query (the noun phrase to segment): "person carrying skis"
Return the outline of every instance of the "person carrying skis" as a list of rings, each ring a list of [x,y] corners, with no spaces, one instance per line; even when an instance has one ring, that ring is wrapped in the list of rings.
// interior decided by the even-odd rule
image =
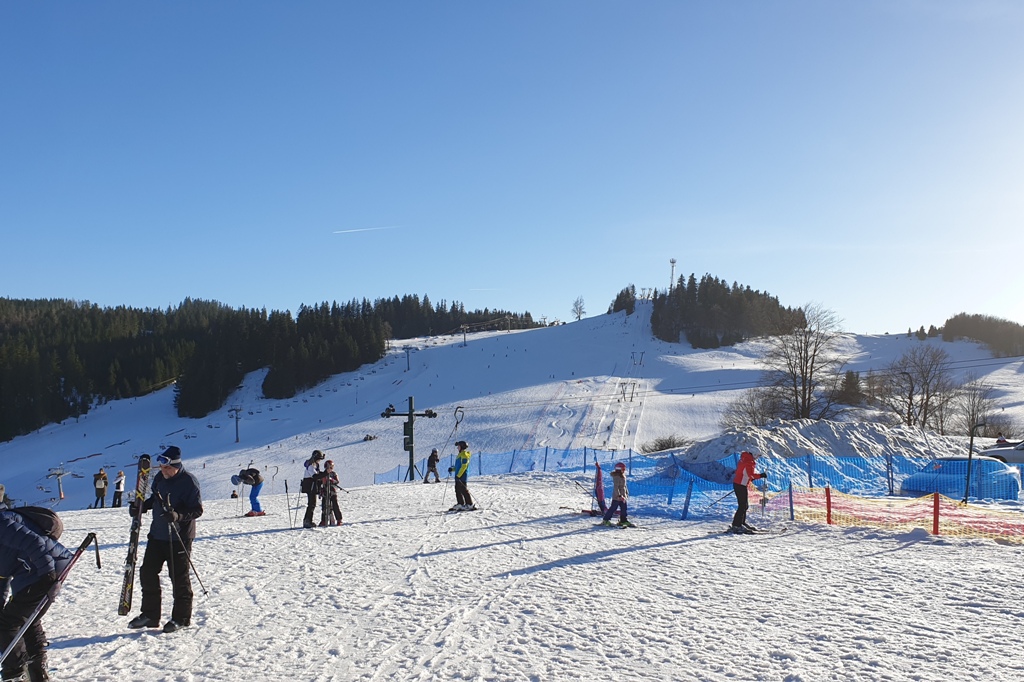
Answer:
[[[741,452],[740,460],[733,478],[733,486],[737,502],[737,508],[729,532],[741,534],[748,532],[756,532],[757,529],[746,523],[746,515],[748,508],[748,486],[754,480],[767,478],[765,473],[755,473],[755,459],[761,454],[754,448]]]
[[[313,515],[316,509],[318,494],[318,486],[317,479],[320,473],[320,463],[324,458],[324,454],[319,450],[314,450],[311,457],[304,462],[305,472],[299,489],[307,495],[307,505],[303,522],[303,528],[313,528],[315,525],[313,521]]]
[[[96,497],[93,508],[100,508],[105,507],[105,498],[108,486],[108,477],[103,468],[100,468],[98,473],[94,474],[94,485]]]
[[[73,553],[26,518],[8,507],[5,501],[5,487],[0,484],[0,651],[6,651],[17,634],[45,598],[55,598],[61,587],[57,577],[73,559]],[[29,627],[4,661],[0,670],[3,680],[23,680],[26,666],[30,682],[45,682],[50,679],[47,672],[46,637],[41,621],[47,606]],[[7,601],[8,589],[12,594],[11,600]]]
[[[438,450],[434,447],[429,456],[427,462],[427,470],[423,482],[428,483],[429,476],[432,472],[435,477],[435,483],[439,483],[440,480],[437,468],[439,457]]]
[[[319,526],[342,525],[342,516],[337,496],[337,492],[339,488],[339,479],[334,469],[333,460],[325,460],[324,465],[324,471],[318,474],[318,485],[323,502],[323,507]]]
[[[617,510],[620,512],[620,519],[617,525],[624,527],[630,527],[634,525],[627,519],[628,499],[629,493],[626,478],[626,464],[618,461],[611,473],[613,484],[612,501],[604,515],[601,525],[606,526],[612,526],[611,519]]]
[[[121,507],[122,505],[125,482],[125,475],[124,471],[119,471],[115,479],[114,488],[114,493],[112,503],[112,507]]]
[[[248,468],[240,471],[238,475],[232,476],[231,481],[233,485],[237,486],[243,484],[250,486],[250,493],[249,497],[252,509],[244,515],[247,517],[264,516],[265,514],[260,505],[258,498],[264,483],[264,479],[260,471],[255,468]]]
[[[153,460],[159,467],[159,472],[153,479],[150,496],[142,503],[142,512],[153,510],[153,517],[147,538],[147,544],[140,570],[140,579],[142,599],[140,614],[129,623],[130,628],[160,627],[161,603],[160,572],[167,562],[173,591],[173,603],[170,620],[163,625],[163,632],[170,633],[190,625],[193,601],[193,594],[190,574],[191,548],[196,532],[196,520],[204,513],[198,479],[183,467],[180,448],[171,446]],[[134,515],[136,500],[127,506]]]
[[[448,469],[450,473],[455,472],[455,491],[457,502],[449,511],[463,511],[475,509],[472,498],[468,490],[467,483],[468,473],[471,454],[466,441],[460,440],[455,444],[458,449],[458,453],[455,458],[455,466]]]

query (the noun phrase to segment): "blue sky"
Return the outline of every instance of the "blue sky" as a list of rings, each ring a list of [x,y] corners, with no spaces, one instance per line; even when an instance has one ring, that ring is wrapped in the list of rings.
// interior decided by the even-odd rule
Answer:
[[[707,273],[772,293],[786,306],[820,301],[857,333],[897,332],[941,322],[959,312],[991,314],[1024,323],[1024,275],[1019,267],[1024,201],[1024,6],[1009,2],[644,2],[272,2],[207,3],[0,3],[0,221],[4,237],[0,297],[86,299],[99,304],[165,308],[187,297],[219,300],[229,305],[296,311],[300,304],[407,294],[569,320],[574,299],[583,296],[588,315],[602,313],[623,286],[667,288],[674,257],[677,274]]]

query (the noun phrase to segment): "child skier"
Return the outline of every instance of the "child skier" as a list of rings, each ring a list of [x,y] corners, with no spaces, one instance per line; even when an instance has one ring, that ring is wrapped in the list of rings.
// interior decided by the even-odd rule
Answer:
[[[321,519],[319,526],[324,527],[330,525],[342,525],[342,515],[338,501],[337,494],[339,487],[339,479],[334,469],[333,460],[325,460],[324,469],[318,476],[319,487],[323,505]]]
[[[423,482],[428,484],[430,475],[432,472],[435,478],[435,483],[439,483],[440,480],[437,468],[439,457],[438,450],[434,448],[428,458],[427,463],[427,470]]]
[[[248,468],[240,471],[238,475],[232,477],[232,483],[235,485],[245,484],[250,486],[250,493],[249,497],[252,509],[244,516],[249,517],[262,516],[266,514],[262,509],[258,498],[264,483],[264,479],[259,470],[255,468]]]
[[[611,519],[617,510],[620,510],[620,519],[617,525],[624,527],[633,527],[634,525],[627,519],[627,502],[629,493],[626,481],[626,465],[622,462],[617,462],[611,473],[613,484],[613,489],[612,502],[605,513],[601,525],[606,526],[612,526]]]

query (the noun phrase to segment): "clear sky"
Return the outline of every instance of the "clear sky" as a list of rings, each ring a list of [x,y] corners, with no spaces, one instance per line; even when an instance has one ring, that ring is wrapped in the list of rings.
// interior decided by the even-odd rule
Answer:
[[[567,320],[579,295],[589,315],[602,313],[623,286],[668,288],[673,257],[677,274],[706,273],[775,294],[785,306],[820,301],[857,333],[898,332],[942,322],[958,312],[990,314],[1024,323],[1024,123],[1024,5],[1014,2],[539,2],[246,2],[0,2],[0,297],[85,299],[106,306],[167,307],[189,296],[249,307],[296,311],[301,304],[410,294]]]

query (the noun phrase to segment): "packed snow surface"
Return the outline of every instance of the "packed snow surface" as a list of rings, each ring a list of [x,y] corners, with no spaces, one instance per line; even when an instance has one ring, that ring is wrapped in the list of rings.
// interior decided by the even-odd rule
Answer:
[[[634,496],[629,507],[638,529],[598,528],[576,483],[591,483],[583,474],[535,473],[469,479],[480,511],[442,514],[454,502],[451,484],[398,483],[371,487],[372,476],[409,461],[402,449],[402,418],[382,419],[384,408],[434,410],[440,416],[416,420],[417,459],[436,447],[449,456],[456,438],[465,438],[476,454],[540,448],[634,451],[658,437],[675,436],[697,441],[683,456],[707,462],[751,443],[774,455],[966,454],[967,439],[868,424],[791,422],[724,434],[718,423],[726,406],[760,377],[763,342],[705,352],[652,339],[647,303],[634,316],[605,315],[562,326],[514,333],[499,332],[398,342],[381,362],[332,379],[287,401],[260,398],[261,371],[249,376],[221,410],[201,420],[176,417],[171,388],[144,397],[98,406],[78,422],[72,419],[0,445],[0,481],[19,502],[53,504],[62,485],[66,544],[74,546],[91,530],[101,541],[103,568],[96,570],[91,553],[79,564],[46,620],[54,680],[645,680],[875,680],[1024,679],[1024,664],[1013,652],[1024,615],[1021,545],[858,528],[846,529],[759,517],[756,505],[749,519],[775,532],[754,536],[722,535],[734,504],[729,498],[698,519],[683,521],[662,503]],[[202,484],[206,513],[199,521],[193,559],[208,595],[193,581],[197,596],[192,626],[176,634],[129,630],[116,612],[129,525],[125,509],[90,509],[92,472],[125,470],[131,482],[135,457],[176,444]],[[996,359],[978,344],[893,336],[848,336],[846,369],[879,371],[918,343],[934,344],[948,353],[956,376],[977,375],[991,385],[998,408],[1019,423],[1024,421],[1024,370],[1020,359]],[[336,461],[341,478],[344,526],[312,530],[292,529],[302,462],[317,447]],[[243,518],[249,501],[229,499],[230,477],[251,462],[265,472],[264,517]],[[163,618],[171,612],[166,578]]]
[[[341,495],[343,526],[292,531],[284,495],[264,495],[268,516],[244,519],[247,500],[209,501],[193,551],[194,564],[210,595],[193,582],[197,594],[192,627],[174,634],[132,630],[115,614],[129,518],[122,508],[66,513],[68,541],[96,530],[102,543],[103,569],[97,570],[89,554],[76,568],[47,621],[54,680],[527,680],[764,680],[769,681],[1023,679],[1024,662],[1010,652],[1024,613],[1024,583],[1017,579],[1024,548],[982,540],[948,540],[919,531],[897,534],[864,528],[843,529],[760,518],[755,505],[749,519],[775,532],[754,536],[725,535],[726,518],[689,522],[645,516],[643,502],[635,499],[630,512],[639,529],[595,528],[595,519],[577,512],[588,502],[563,474],[469,479],[481,511],[438,513],[453,503],[452,485],[409,483],[355,488]]]

